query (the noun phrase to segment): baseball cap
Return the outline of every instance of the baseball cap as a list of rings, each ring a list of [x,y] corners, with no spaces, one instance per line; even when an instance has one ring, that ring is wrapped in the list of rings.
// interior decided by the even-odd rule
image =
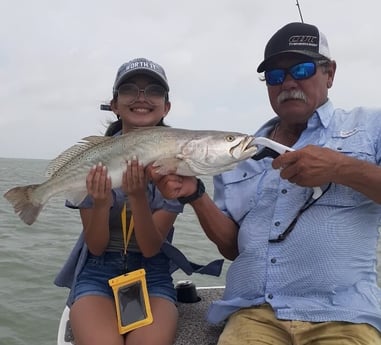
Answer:
[[[331,59],[328,43],[325,36],[316,26],[309,24],[298,22],[293,22],[284,26],[275,33],[268,42],[265,48],[264,59],[257,68],[257,72],[264,72],[273,59],[281,54],[288,53],[294,53],[315,59]]]
[[[156,63],[145,58],[137,58],[123,64],[118,70],[117,73],[113,88],[113,94],[117,91],[119,86],[127,79],[135,75],[140,74],[145,74],[150,76],[158,80],[164,86],[167,91],[169,91],[169,87],[166,75],[163,67]]]

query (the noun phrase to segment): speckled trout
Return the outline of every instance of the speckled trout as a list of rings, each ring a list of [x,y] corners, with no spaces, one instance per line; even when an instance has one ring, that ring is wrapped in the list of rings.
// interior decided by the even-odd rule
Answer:
[[[94,165],[101,163],[106,166],[114,188],[120,187],[122,183],[122,176],[128,161],[136,157],[144,167],[152,163],[157,172],[164,175],[172,173],[185,176],[208,175],[213,175],[233,169],[240,161],[248,159],[255,154],[258,149],[252,142],[254,137],[249,135],[233,132],[206,130],[190,130],[167,127],[151,127],[135,129],[123,135],[113,137],[95,136],[87,137],[65,151],[49,163],[45,176],[49,178],[44,183],[15,187],[6,192],[4,196],[12,205],[15,211],[26,224],[34,223],[42,209],[51,197],[60,193],[64,193],[67,199],[76,206],[87,196],[86,185],[86,176]]]

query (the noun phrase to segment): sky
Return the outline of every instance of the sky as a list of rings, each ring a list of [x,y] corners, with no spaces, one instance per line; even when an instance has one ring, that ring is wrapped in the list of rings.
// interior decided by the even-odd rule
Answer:
[[[52,159],[84,137],[103,134],[108,123],[116,118],[113,113],[99,110],[99,105],[110,100],[116,72],[121,64],[136,57],[145,57],[162,65],[169,79],[172,108],[165,120],[172,127],[192,129],[212,129],[253,133],[266,121],[275,116],[268,102],[266,87],[255,70],[263,58],[264,48],[268,40],[279,28],[288,23],[301,20],[295,0],[195,0],[191,1],[171,0],[1,0],[0,5],[0,157],[15,158]],[[298,0],[304,22],[317,25],[327,37],[332,57],[338,63],[335,80],[329,96],[336,107],[348,109],[361,105],[375,107],[380,106],[381,42],[380,18],[381,4],[380,0]]]

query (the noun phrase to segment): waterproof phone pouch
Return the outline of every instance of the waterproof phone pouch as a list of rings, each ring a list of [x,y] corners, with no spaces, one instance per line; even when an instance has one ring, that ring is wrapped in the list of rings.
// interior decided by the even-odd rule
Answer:
[[[152,323],[153,321],[149,300],[144,269],[140,269],[116,277],[109,280],[109,284],[113,290],[117,314],[119,333],[123,334],[135,329]]]

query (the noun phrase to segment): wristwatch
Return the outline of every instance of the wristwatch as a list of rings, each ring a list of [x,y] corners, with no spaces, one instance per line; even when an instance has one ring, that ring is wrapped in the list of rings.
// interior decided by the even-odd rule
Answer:
[[[205,186],[201,179],[197,178],[197,186],[196,191],[192,194],[188,196],[183,197],[179,197],[178,200],[181,204],[186,204],[194,201],[202,196],[205,192]]]

